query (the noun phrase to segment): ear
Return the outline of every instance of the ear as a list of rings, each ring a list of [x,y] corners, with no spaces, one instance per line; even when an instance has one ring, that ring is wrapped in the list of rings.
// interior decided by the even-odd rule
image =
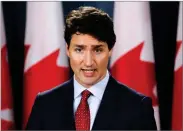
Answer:
[[[69,58],[70,56],[69,51],[69,47],[67,43],[66,46],[66,53]]]
[[[113,47],[109,52],[109,57],[111,57],[113,51]]]

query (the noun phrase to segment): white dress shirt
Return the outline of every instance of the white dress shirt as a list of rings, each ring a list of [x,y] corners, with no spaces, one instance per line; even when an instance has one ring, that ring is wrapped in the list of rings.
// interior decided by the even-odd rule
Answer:
[[[85,89],[86,91],[86,89],[92,93],[88,99],[88,103],[90,110],[90,130],[91,130],[97,113],[98,109],[100,104],[106,87],[109,79],[109,73],[107,70],[106,76],[100,81],[94,85],[89,88],[87,88],[78,83],[75,78],[75,74],[74,77],[74,104],[73,102],[74,106],[73,105],[74,109],[74,115],[79,105],[81,98],[81,94]]]

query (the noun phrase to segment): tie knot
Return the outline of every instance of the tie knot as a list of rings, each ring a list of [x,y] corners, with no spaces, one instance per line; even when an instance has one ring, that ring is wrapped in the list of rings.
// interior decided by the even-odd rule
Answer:
[[[84,90],[82,93],[82,99],[83,99],[87,100],[88,98],[91,94],[91,92],[87,90]]]

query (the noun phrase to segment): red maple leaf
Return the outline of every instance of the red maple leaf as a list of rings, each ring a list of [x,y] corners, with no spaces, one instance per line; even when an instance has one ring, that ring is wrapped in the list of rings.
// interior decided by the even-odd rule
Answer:
[[[122,83],[126,85],[131,88],[135,89],[136,91],[140,92],[145,95],[151,97],[153,102],[153,105],[157,105],[157,99],[153,92],[153,88],[154,89],[156,84],[155,80],[155,76],[154,63],[144,61],[140,60],[140,55],[144,42],[138,45],[138,46],[131,50],[127,53],[119,58],[114,64],[111,68],[111,72],[114,77],[115,78]]]
[[[175,130],[182,130],[182,71],[183,65],[182,65],[177,69],[175,70],[174,75],[174,86],[173,101],[172,123],[172,129]],[[179,41],[177,42],[176,53],[176,57],[174,58],[177,58],[178,50],[180,49],[182,42],[183,41]]]
[[[7,48],[5,44],[4,45],[1,49],[1,110],[11,109],[13,108],[12,101],[12,92],[10,84],[10,80],[9,67],[7,56]],[[13,129],[14,123],[12,121],[8,121],[4,120],[1,116],[1,128],[2,130],[6,130]],[[4,117],[6,117],[5,115]]]
[[[13,122],[4,120],[1,120],[1,130],[11,130],[15,129],[14,124]]]
[[[1,53],[1,64],[2,62],[1,69],[1,74],[2,90],[2,102],[1,109],[12,108],[11,100],[12,102],[11,95],[10,79],[9,68],[7,56],[7,49],[5,45],[3,48],[2,46]]]
[[[69,68],[65,67],[62,67],[57,65],[57,60],[59,52],[59,49],[54,52],[50,54],[34,65],[27,70],[24,74],[24,84],[25,88],[24,97],[24,104],[25,108],[24,117],[24,126],[25,128],[25,124],[28,119],[29,115],[31,111],[32,106],[36,96],[38,93],[55,87],[64,82],[67,80],[68,80]],[[25,46],[25,56],[27,56],[27,53],[29,49],[29,46]]]

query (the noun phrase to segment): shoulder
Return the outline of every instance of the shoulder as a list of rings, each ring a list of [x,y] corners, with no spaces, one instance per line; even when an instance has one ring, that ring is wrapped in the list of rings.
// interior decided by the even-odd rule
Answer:
[[[150,102],[151,104],[151,98],[133,89],[122,83],[121,83],[111,76],[110,75],[109,86],[112,86],[112,88],[115,88],[115,92],[119,99],[120,99],[120,98],[124,100],[124,99],[128,101],[133,103],[137,103],[145,101],[146,102]]]
[[[51,89],[41,92],[38,93],[37,98],[44,99],[44,100],[49,99],[47,100],[55,99],[59,98],[60,99],[66,95],[68,94],[66,93],[72,93],[69,91],[71,91],[73,86],[73,82],[72,77],[71,79]]]
[[[149,116],[153,116],[150,114],[153,114],[152,101],[153,100],[149,97],[144,95],[145,94],[140,93],[133,89],[119,82],[113,78],[111,76],[110,82],[112,79],[112,84],[108,84],[112,86],[113,85],[114,91],[113,96],[115,97],[115,101],[118,106],[121,110],[122,109],[125,107],[126,110],[132,114],[134,114],[131,116],[138,116],[140,115],[144,117],[144,116],[148,115]]]
[[[130,128],[133,129],[144,129],[142,130],[152,129],[156,130],[156,125],[154,117],[154,113],[152,105],[152,101],[150,97],[143,95],[145,94],[140,93],[133,89],[119,82],[113,78],[111,77],[108,85],[112,87],[110,90],[113,90],[113,95],[115,98],[116,108],[117,106],[119,110],[118,114],[119,118],[125,117],[123,118],[130,122]]]

